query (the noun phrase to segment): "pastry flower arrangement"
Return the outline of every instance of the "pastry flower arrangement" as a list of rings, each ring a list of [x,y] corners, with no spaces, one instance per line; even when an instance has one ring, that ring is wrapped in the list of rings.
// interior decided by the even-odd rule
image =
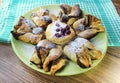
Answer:
[[[41,8],[37,11],[33,12],[30,17],[31,19],[26,18],[22,16],[19,19],[18,23],[14,26],[14,30],[12,31],[11,32],[14,38],[18,40],[20,40],[24,42],[33,44],[35,45],[34,52],[31,57],[30,62],[34,63],[37,67],[42,69],[46,72],[50,71],[51,75],[55,75],[56,72],[61,69],[67,65],[66,63],[70,61],[68,60],[75,62],[79,67],[84,68],[88,68],[92,66],[92,60],[96,60],[101,58],[102,54],[102,52],[95,47],[89,40],[90,39],[96,36],[98,33],[103,32],[105,31],[104,27],[101,25],[101,21],[99,19],[92,15],[88,14],[83,17],[83,12],[80,8],[78,4],[71,6],[66,4],[63,4],[59,5],[60,8],[61,9],[58,16],[54,15],[55,14],[50,14],[48,9],[42,8]]]

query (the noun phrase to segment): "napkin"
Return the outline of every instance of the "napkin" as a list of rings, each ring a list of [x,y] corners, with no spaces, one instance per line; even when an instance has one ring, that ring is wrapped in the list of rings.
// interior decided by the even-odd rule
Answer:
[[[108,34],[108,46],[120,46],[120,17],[117,12],[111,0],[3,0],[2,3],[2,5],[0,7],[0,42],[6,43],[10,43],[10,32],[13,28],[15,21],[18,20],[19,17],[28,11],[37,7],[44,6],[42,5],[57,4],[61,4],[63,3],[71,5],[79,4],[81,9],[82,9],[90,13],[91,14],[92,14],[101,19],[102,21],[103,27],[104,25],[106,29]]]

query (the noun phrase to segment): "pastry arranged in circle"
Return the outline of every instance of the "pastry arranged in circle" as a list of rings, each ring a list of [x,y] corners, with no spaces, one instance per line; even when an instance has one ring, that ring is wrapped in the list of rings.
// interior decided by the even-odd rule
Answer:
[[[47,39],[57,44],[64,44],[68,42],[75,36],[75,32],[74,31],[69,25],[59,21],[55,21],[50,24],[48,26],[45,33]]]
[[[73,62],[77,64],[81,68],[89,68],[93,65],[93,61],[101,59],[102,55],[103,55],[101,51],[93,45],[91,41],[88,41],[99,33],[101,33],[105,31],[105,29],[102,25],[100,19],[90,14],[84,15],[78,4],[74,5],[76,6],[65,5],[67,4],[62,4],[58,7],[62,9],[60,10],[58,15],[55,15],[52,11],[51,13],[48,9],[42,8],[41,8],[37,11],[32,12],[32,13],[29,18],[31,19],[21,16],[18,22],[14,27],[14,30],[12,31],[11,32],[14,38],[21,41],[35,45],[34,52],[32,55],[31,53],[32,57],[30,58],[30,62],[31,62],[37,66],[39,68],[44,70],[44,72],[50,72],[51,75],[55,75],[55,73],[64,67],[68,66],[67,65],[66,62]]]

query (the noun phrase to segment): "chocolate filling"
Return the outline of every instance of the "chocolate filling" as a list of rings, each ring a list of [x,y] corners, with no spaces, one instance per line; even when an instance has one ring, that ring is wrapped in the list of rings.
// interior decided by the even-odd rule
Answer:
[[[65,22],[66,23],[69,19],[69,18],[66,14],[62,14],[61,19],[60,18],[61,22]]]
[[[68,15],[63,13],[63,12],[60,11],[59,16],[59,18],[61,22],[65,22],[66,23],[69,19]]]
[[[42,68],[42,64],[43,65],[41,60],[40,51],[41,47],[35,46],[36,52],[37,50],[37,55],[39,58],[41,62],[40,61],[41,65],[40,63],[40,68]]]
[[[85,68],[87,68],[84,64],[80,62],[78,55],[76,55],[77,57],[77,63],[80,67]],[[89,66],[90,68],[90,65]]]
[[[19,33],[12,31],[11,32],[12,34],[15,39],[19,40],[19,36],[26,34],[24,33]]]
[[[18,22],[17,26],[21,26],[23,24],[20,22]]]
[[[49,52],[49,49],[44,48],[46,47],[41,47],[35,46],[36,52],[37,50],[37,55],[39,58],[41,62],[40,61],[41,65],[40,63],[40,68],[44,67],[43,66],[44,61]],[[43,51],[45,52],[42,52],[46,54],[44,54],[40,53]]]

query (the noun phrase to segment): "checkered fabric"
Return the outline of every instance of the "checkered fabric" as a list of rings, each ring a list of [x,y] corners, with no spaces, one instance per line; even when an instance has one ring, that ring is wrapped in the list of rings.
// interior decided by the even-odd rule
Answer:
[[[82,9],[89,12],[90,13],[101,19],[104,26],[105,26],[108,33],[108,45],[111,46],[120,46],[120,17],[117,12],[111,0],[3,0],[2,4],[0,8],[0,42],[10,43],[10,32],[13,28],[14,22],[22,15],[28,11],[34,8],[39,7],[44,5],[53,4],[61,4],[63,3],[71,5],[79,4],[81,8]]]

